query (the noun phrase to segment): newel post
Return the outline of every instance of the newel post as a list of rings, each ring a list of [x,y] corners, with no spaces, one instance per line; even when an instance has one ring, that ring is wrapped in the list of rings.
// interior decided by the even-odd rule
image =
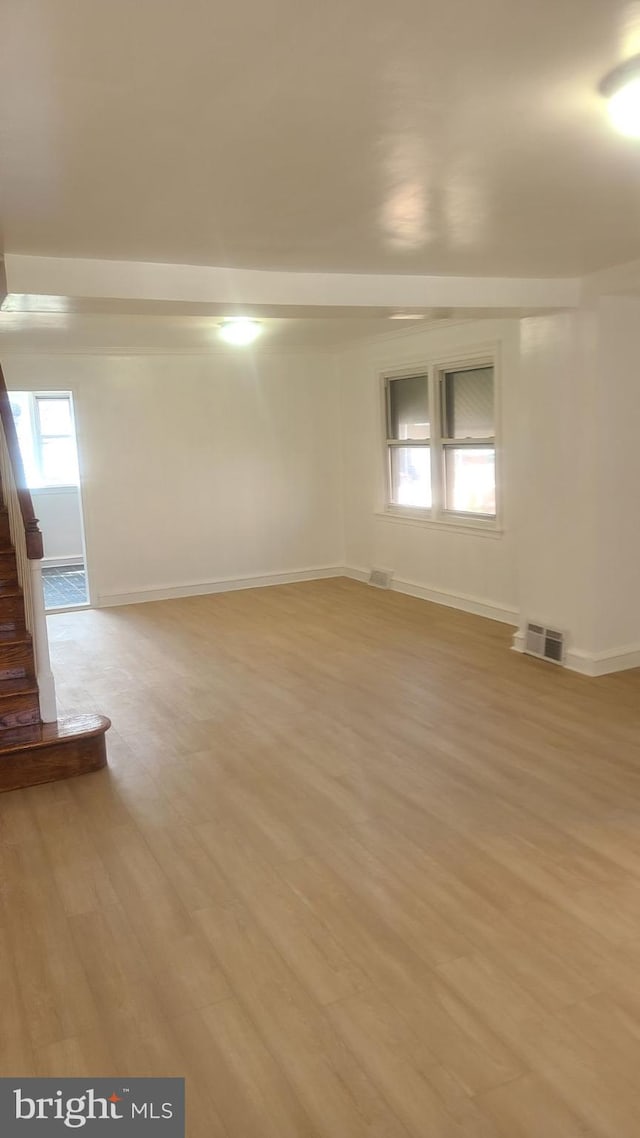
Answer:
[[[31,597],[33,624],[32,633],[39,697],[41,718],[44,723],[57,722],[57,711],[55,681],[51,670],[41,565],[43,554],[43,541],[37,518],[33,518],[25,525],[25,535],[31,582]]]

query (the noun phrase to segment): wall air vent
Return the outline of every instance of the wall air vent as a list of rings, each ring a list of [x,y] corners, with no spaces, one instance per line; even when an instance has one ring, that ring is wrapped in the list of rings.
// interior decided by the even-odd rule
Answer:
[[[524,652],[528,654],[559,664],[564,663],[565,640],[564,633],[528,622],[526,629]]]
[[[390,588],[392,577],[393,575],[391,571],[373,568],[370,573],[368,583],[373,586],[384,589]]]

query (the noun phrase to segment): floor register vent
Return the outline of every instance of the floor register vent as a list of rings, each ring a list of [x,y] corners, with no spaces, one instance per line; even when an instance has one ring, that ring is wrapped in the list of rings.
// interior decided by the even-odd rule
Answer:
[[[565,643],[564,633],[528,622],[526,629],[525,644],[524,650],[528,654],[559,664],[564,663]]]
[[[392,576],[393,576],[392,572],[380,569],[372,568],[369,577],[368,583],[373,586],[384,589],[389,589],[391,584]]]

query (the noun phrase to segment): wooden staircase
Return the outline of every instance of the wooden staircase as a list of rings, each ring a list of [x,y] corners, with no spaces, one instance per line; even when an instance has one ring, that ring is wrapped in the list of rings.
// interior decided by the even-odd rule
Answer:
[[[0,792],[55,780],[98,769],[106,764],[105,734],[111,722],[101,714],[55,718],[55,695],[48,665],[48,647],[39,563],[42,557],[42,539],[27,488],[7,391],[0,369]],[[46,676],[52,684],[47,696],[50,722],[43,722],[38,675]],[[38,648],[41,657],[46,657],[46,666],[38,667]],[[29,628],[38,630],[36,644]],[[37,562],[36,572],[29,570]]]
[[[22,591],[18,583],[16,557],[11,541],[7,508],[3,503],[0,509],[0,732],[40,723],[38,687],[35,677],[35,666],[32,639],[26,628]]]

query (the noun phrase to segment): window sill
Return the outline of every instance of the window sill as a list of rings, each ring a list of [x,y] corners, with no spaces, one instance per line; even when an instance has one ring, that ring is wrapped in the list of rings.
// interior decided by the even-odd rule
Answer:
[[[53,485],[48,484],[41,486],[35,486],[33,485],[28,487],[30,493],[35,494],[44,495],[65,493],[69,494],[74,493],[78,493],[79,489],[78,485],[68,484]]]
[[[496,522],[478,521],[464,519],[434,518],[428,513],[408,508],[401,510],[390,508],[373,512],[376,517],[397,524],[416,526],[422,528],[465,534],[492,539],[502,539],[504,531]]]

